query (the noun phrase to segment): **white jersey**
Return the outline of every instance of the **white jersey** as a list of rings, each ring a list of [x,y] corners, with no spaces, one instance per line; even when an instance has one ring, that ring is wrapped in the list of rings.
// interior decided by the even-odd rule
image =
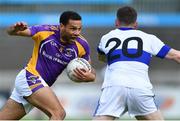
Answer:
[[[170,47],[166,45],[159,39],[155,36],[150,34],[148,34],[139,30],[135,30],[130,28],[120,28],[111,31],[107,34],[102,37],[97,50],[99,54],[104,54],[106,55],[108,64],[106,70],[105,74],[104,81],[102,88],[110,86],[122,86],[134,88],[145,89],[152,89],[152,85],[149,78],[148,73],[148,69],[149,65],[152,55],[162,58],[164,58],[169,51]]]

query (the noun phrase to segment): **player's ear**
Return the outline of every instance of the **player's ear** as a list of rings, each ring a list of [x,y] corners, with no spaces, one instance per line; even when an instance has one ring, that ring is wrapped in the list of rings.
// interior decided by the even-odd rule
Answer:
[[[61,22],[60,25],[60,29],[63,29],[65,27]]]
[[[138,27],[138,23],[136,21],[134,24],[134,28],[137,29]]]
[[[118,27],[120,26],[120,22],[117,18],[115,21],[115,26]]]

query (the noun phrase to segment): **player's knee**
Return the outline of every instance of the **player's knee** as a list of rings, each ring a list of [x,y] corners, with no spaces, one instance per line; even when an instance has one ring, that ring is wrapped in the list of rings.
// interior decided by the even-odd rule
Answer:
[[[58,114],[60,118],[61,116],[61,119],[64,119],[66,115],[66,113],[64,109],[62,110],[57,112],[57,116]]]
[[[141,120],[164,120],[160,112],[161,111],[156,111],[147,115],[141,116],[136,116],[136,119]]]
[[[59,119],[63,120],[65,118],[66,114],[65,110],[63,109],[56,109],[58,110],[53,110],[51,114],[51,118],[55,120],[55,119]]]

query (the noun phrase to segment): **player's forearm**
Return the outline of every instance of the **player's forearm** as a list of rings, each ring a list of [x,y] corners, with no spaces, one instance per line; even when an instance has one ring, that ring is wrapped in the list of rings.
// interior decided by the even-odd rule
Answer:
[[[7,29],[7,33],[10,35],[23,36],[27,36],[27,37],[31,36],[31,33],[29,29],[21,30],[17,30],[12,26]]]
[[[10,35],[17,35],[18,33],[18,32],[15,28],[14,26],[10,26],[7,30],[7,33]]]
[[[175,55],[174,60],[179,63],[180,63],[180,51],[177,51],[179,52]]]
[[[176,61],[178,63],[180,63],[180,51],[173,49],[172,48],[166,56],[167,59],[170,59]]]
[[[23,22],[18,22],[8,28],[7,31],[8,34],[10,35],[25,36],[31,36],[31,33],[29,29],[28,30],[28,26],[27,23]]]

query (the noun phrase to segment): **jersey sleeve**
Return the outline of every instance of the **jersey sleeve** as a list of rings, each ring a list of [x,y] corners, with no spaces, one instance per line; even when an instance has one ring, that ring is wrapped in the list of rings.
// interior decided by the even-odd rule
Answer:
[[[33,36],[37,33],[44,30],[45,29],[43,25],[37,25],[29,27],[29,29],[31,32],[31,36]]]
[[[164,58],[171,48],[167,45],[163,43],[160,39],[155,36],[152,36],[151,40],[152,42],[151,46],[152,52],[153,55],[160,58]]]
[[[105,51],[105,45],[104,44],[106,43],[102,43],[106,40],[104,40],[104,36],[103,36],[100,41],[97,48],[97,53],[100,55],[105,55],[104,49]]]
[[[53,32],[56,30],[53,30],[53,27],[56,27],[52,25],[36,25],[34,26],[29,27],[29,29],[31,32],[32,39],[36,41],[41,41],[45,39],[56,32]]]

